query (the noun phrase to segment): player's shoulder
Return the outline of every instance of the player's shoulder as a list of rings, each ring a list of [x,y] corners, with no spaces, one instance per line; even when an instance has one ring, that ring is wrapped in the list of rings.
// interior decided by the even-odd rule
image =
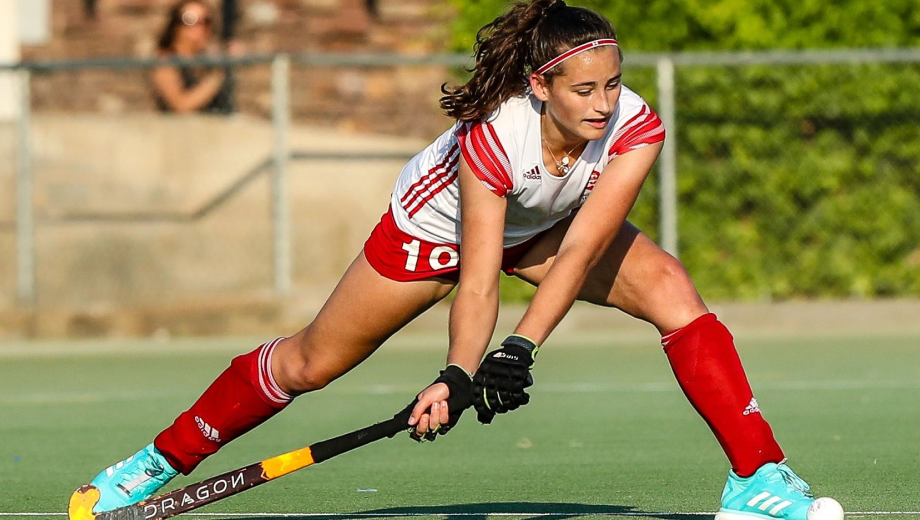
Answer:
[[[655,112],[643,98],[637,93],[624,85],[622,88],[617,107],[611,124],[608,128],[606,136],[607,140],[615,139],[619,137],[625,129],[633,126],[640,121],[657,121],[660,125],[660,120]]]
[[[480,136],[491,144],[493,148],[500,149],[503,154],[510,156],[521,142],[534,124],[539,124],[540,110],[539,102],[534,103],[534,97],[527,95],[513,97],[504,101],[494,110],[481,120],[462,123],[456,129],[458,138],[462,140],[469,136]]]
[[[509,131],[526,127],[528,122],[540,115],[540,105],[532,95],[527,94],[519,96],[515,96],[504,101],[488,116],[483,121],[500,130]]]
[[[637,93],[623,84],[618,104],[617,117],[617,122],[625,122],[632,118],[636,115],[643,112],[652,112],[647,102]]]
[[[663,140],[665,136],[665,129],[659,117],[640,95],[623,85],[614,118],[613,124],[608,127],[606,139],[606,146],[608,150],[608,157],[611,158],[648,145]]]

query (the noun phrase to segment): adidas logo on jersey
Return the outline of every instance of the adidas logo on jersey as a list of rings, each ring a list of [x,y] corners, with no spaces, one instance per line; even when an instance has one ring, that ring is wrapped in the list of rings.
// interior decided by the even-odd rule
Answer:
[[[758,404],[756,398],[752,398],[750,402],[743,412],[743,415],[746,416],[755,413],[760,413],[761,411]]]
[[[524,173],[523,176],[525,179],[532,180],[541,180],[541,174],[539,168],[539,166],[535,166],[530,170]]]
[[[216,442],[221,442],[221,439],[219,437],[219,432],[216,428],[212,428],[211,426],[198,416],[195,416],[195,420],[199,428],[205,437],[210,440]]]

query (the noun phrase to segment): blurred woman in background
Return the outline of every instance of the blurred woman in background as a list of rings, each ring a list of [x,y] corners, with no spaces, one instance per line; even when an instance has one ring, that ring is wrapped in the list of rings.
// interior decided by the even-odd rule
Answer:
[[[166,65],[154,69],[152,79],[155,99],[159,108],[164,112],[187,113],[196,112],[225,114],[232,111],[227,71],[222,68]],[[218,44],[214,39],[216,19],[209,5],[202,0],[181,0],[171,9],[168,20],[159,38],[158,45],[158,56],[162,58],[174,57],[190,59],[217,52]],[[227,50],[235,54],[235,49],[232,44]]]

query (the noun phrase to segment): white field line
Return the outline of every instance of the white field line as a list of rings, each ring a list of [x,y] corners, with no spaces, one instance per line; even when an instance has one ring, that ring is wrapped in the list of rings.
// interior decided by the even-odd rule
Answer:
[[[920,381],[916,380],[828,380],[826,381],[783,381],[752,384],[755,391],[790,391],[813,390],[820,391],[863,390],[920,390]],[[580,394],[625,392],[626,393],[646,393],[679,392],[679,388],[675,380],[643,383],[611,383],[597,382],[551,383],[537,384],[530,390],[534,394]],[[369,395],[380,395],[403,394],[417,391],[416,385],[400,385],[378,384],[366,386],[325,390],[329,393]]]
[[[102,339],[97,341],[85,340],[0,343],[0,358],[20,359],[65,358],[102,355],[147,356],[153,355],[163,357],[171,355],[216,353],[223,354],[242,354],[261,344],[259,340],[245,341],[235,339],[224,341],[218,341],[213,339],[168,341],[144,340],[127,340],[123,341]]]
[[[37,392],[35,393],[7,394],[0,397],[0,406],[44,405],[49,404],[53,405],[68,404],[91,404],[103,402],[133,402],[147,400],[161,400],[180,395],[175,393],[165,392],[113,392],[109,393],[93,392]]]
[[[568,512],[564,511],[556,512],[453,512],[433,511],[427,512],[408,512],[376,513],[372,512],[354,513],[266,513],[262,512],[252,513],[185,513],[181,516],[212,517],[233,517],[310,518],[314,517],[345,518],[396,518],[429,516],[438,517],[480,517],[484,516],[507,517],[549,517],[570,516],[574,517],[593,516],[616,517],[654,517],[679,515],[684,516],[714,516],[716,512],[677,512],[673,511],[657,512],[640,512],[636,511],[612,512]],[[847,517],[858,516],[920,516],[920,511],[867,511],[857,512],[846,512]],[[66,516],[66,513],[0,512],[0,517]]]
[[[110,393],[94,392],[47,392],[8,394],[0,397],[0,406],[40,405],[45,404],[84,404],[106,402],[127,402],[163,399],[183,395],[176,392],[114,392]],[[843,380],[829,380],[827,381],[786,381],[753,384],[755,391],[806,391],[877,390],[920,390],[920,381],[897,381],[869,380],[865,381]],[[533,394],[581,394],[604,393],[653,393],[678,392],[679,388],[674,381],[627,384],[587,382],[583,383],[550,383],[534,386]],[[404,385],[375,384],[358,386],[333,388],[325,390],[326,395],[400,395],[418,391],[418,385]]]
[[[0,341],[0,358],[20,359],[97,356],[103,355],[156,356],[199,354],[244,354],[265,341],[270,341],[275,336],[233,336],[229,337],[172,338],[82,339],[47,340],[20,340]],[[647,328],[626,330],[610,329],[579,331],[558,329],[561,338],[553,339],[553,349],[566,350],[584,348],[634,348],[660,350],[658,334]],[[906,330],[886,330],[875,333],[864,331],[822,331],[815,333],[805,331],[792,333],[779,332],[747,333],[739,344],[748,344],[752,347],[768,342],[792,338],[820,343],[830,343],[841,339],[877,342],[881,340],[894,344],[906,342],[915,346],[920,339],[920,329],[914,327]],[[386,343],[380,351],[447,350],[443,331],[421,331],[403,331]]]

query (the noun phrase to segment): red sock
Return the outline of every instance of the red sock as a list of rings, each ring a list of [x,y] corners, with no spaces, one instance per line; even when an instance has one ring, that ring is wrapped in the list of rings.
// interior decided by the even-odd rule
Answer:
[[[765,463],[781,461],[784,457],[769,425],[762,416],[749,384],[729,330],[711,313],[698,318],[688,325],[662,336],[662,344],[678,382],[690,402],[710,427],[729,459],[734,471],[741,477],[750,476]]]
[[[275,382],[270,370],[272,353],[282,337],[261,346],[252,352],[236,357],[231,364],[205,391],[189,410],[182,413],[173,424],[155,437],[154,444],[176,470],[187,475],[204,459],[217,451],[221,446],[246,433],[276,414],[292,401],[292,397],[282,391]]]

